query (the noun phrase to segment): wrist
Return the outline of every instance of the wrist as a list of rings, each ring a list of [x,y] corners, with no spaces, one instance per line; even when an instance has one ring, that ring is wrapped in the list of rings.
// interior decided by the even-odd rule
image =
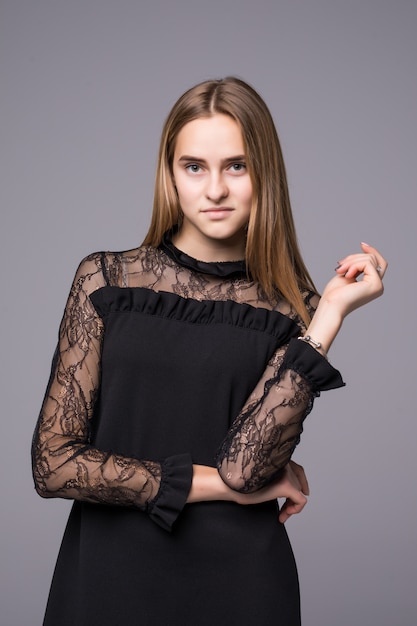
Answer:
[[[233,495],[232,490],[224,483],[219,474],[217,469],[209,466],[197,465],[193,465],[193,476],[191,488],[187,499],[187,503],[217,500],[233,500]]]
[[[307,334],[303,335],[297,337],[297,339],[306,342],[304,343],[308,343],[315,349],[319,352],[327,359],[327,351],[325,351],[324,347],[323,347],[321,342],[315,340],[311,335]]]
[[[336,307],[324,300],[320,300],[319,304],[309,325],[305,333],[305,337],[310,336],[313,341],[308,342],[315,347],[313,343],[319,343],[321,348],[315,348],[322,352],[327,353],[342,325],[343,317]]]

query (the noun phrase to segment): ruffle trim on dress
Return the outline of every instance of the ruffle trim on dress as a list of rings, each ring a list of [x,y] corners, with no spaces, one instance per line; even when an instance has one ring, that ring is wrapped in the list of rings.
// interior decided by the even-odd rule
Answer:
[[[148,288],[136,287],[109,287],[99,289],[91,294],[90,298],[99,316],[104,320],[111,312],[136,312],[147,315],[160,317],[188,323],[209,325],[214,324],[225,324],[269,334],[284,343],[299,333],[300,329],[293,320],[279,312],[240,303],[230,300],[197,300],[183,297],[173,293],[164,291],[156,292]]]
[[[184,507],[191,487],[193,471],[191,454],[186,453],[169,457],[162,463],[162,474],[160,488],[156,497],[148,506],[148,514],[153,521],[165,530],[171,531],[174,523]]]
[[[293,370],[308,381],[315,393],[345,386],[344,382],[339,371],[332,366],[318,351],[306,342],[293,338],[290,342],[280,369],[281,372],[288,370]]]

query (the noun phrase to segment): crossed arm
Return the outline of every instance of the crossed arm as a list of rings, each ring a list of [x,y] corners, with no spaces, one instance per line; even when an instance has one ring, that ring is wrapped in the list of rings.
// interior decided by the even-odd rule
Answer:
[[[289,460],[298,441],[304,418],[310,409],[315,386],[295,370],[285,366],[285,354],[277,354],[268,367],[264,378],[239,415],[221,448],[217,468],[193,465],[182,455],[168,459],[163,463],[127,458],[94,448],[90,442],[90,421],[99,383],[102,326],[89,298],[97,268],[95,261],[89,258],[80,268],[73,285],[61,325],[59,345],[33,443],[33,464],[36,489],[42,497],[62,497],[102,503],[136,507],[153,515],[158,508],[159,524],[169,527],[173,520],[164,521],[164,497],[170,499],[174,491],[179,514],[184,503],[206,500],[230,500],[242,505],[253,504],[281,497],[287,499],[279,519],[284,522],[291,514],[301,511],[305,503],[308,487],[303,469]],[[325,351],[329,348],[346,315],[382,293],[382,278],[387,263],[376,250],[364,245],[362,254],[348,256],[340,262],[336,275],[328,284],[307,333],[319,341]],[[314,350],[305,344],[304,350]],[[364,279],[356,280],[361,273]]]

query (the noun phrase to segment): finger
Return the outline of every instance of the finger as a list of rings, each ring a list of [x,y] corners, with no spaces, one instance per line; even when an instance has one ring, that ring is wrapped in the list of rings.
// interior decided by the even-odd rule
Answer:
[[[339,274],[343,274],[346,268],[354,263],[366,262],[371,261],[375,268],[378,268],[378,272],[381,277],[385,273],[388,263],[378,250],[369,245],[362,242],[361,246],[364,253],[352,254],[345,257],[339,261],[336,270]]]
[[[363,252],[366,255],[373,255],[380,264],[388,265],[386,260],[378,249],[364,242],[361,242],[362,253],[354,253],[346,256],[338,262],[340,263],[356,256],[360,256]]]
[[[304,507],[307,502],[306,496],[298,489],[292,486],[291,483],[288,483],[288,488],[287,495],[279,516],[279,520],[283,523],[292,515],[296,514],[302,511]]]
[[[295,461],[291,460],[290,465],[298,480],[300,485],[300,489],[305,496],[310,494],[309,484],[303,466],[299,465]]]
[[[296,502],[289,498],[287,498],[282,507],[278,518],[281,523],[285,523],[292,515],[297,514],[301,512],[305,506],[307,502],[307,498],[304,497],[302,500],[300,499]]]
[[[338,274],[346,278],[355,280],[362,274],[366,274],[381,279],[383,274],[383,268],[379,265],[377,257],[371,253],[369,254],[361,254],[351,255],[340,261],[339,265],[335,269]]]
[[[356,259],[348,265],[345,273],[345,277],[349,279],[356,279],[362,274],[366,274],[380,278],[379,274],[377,269],[378,265],[376,258],[372,255],[368,255],[367,257],[363,258]]]
[[[382,278],[387,268],[388,264],[386,260],[378,250],[368,244],[361,242],[361,246],[364,254],[355,254],[349,255],[340,260],[335,270],[340,275],[345,275],[349,268],[354,264],[359,264],[364,262],[365,266],[370,260],[381,278]],[[353,273],[353,269],[348,276],[352,277]]]
[[[371,253],[375,255],[377,262],[376,268],[381,278],[383,277],[386,271],[388,264],[386,260],[378,250],[372,246],[364,242],[361,242],[361,246],[363,250],[367,253]]]

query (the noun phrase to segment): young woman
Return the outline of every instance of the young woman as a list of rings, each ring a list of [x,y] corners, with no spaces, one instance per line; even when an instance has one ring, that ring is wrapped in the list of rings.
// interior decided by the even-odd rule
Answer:
[[[81,262],[66,305],[47,391],[34,437],[33,454],[35,487],[41,496],[74,499],[53,580],[44,624],[62,626],[133,624],[188,626],[275,624],[290,626],[300,624],[297,572],[283,522],[304,507],[308,488],[302,468],[289,461],[318,392],[344,384],[325,356],[347,313],[382,294],[382,279],[387,263],[376,249],[363,243],[361,252],[343,258],[319,300],[297,246],[282,156],[274,125],[265,103],[249,85],[235,78],[203,82],[185,93],[174,106],[163,129],[157,171],[152,222],[142,247],[124,252],[92,254]],[[277,496],[287,500],[278,513]]]

